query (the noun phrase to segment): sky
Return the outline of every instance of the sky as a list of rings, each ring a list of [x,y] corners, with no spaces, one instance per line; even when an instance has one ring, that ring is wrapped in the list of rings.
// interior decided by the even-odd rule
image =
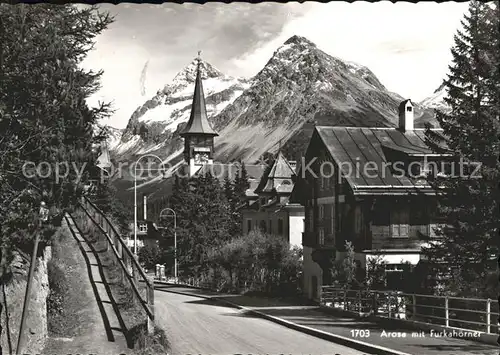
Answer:
[[[446,2],[442,3],[428,2],[413,3],[384,1],[375,3],[361,2],[348,3],[335,1],[330,3],[309,2],[281,4],[272,2],[257,4],[236,3],[180,4],[165,3],[161,5],[141,4],[103,4],[99,7],[115,16],[115,22],[97,38],[95,48],[84,61],[83,66],[88,69],[103,70],[101,90],[88,101],[93,106],[98,100],[112,102],[116,112],[103,123],[118,128],[124,128],[135,109],[149,99],[197,56],[197,52],[201,49],[203,58],[227,75],[249,78],[258,73],[270,58],[275,50],[294,34],[307,38],[328,54],[366,66],[373,72],[387,89],[418,102],[434,92],[446,76],[451,59],[450,49],[453,44],[453,38],[468,7],[468,3]]]

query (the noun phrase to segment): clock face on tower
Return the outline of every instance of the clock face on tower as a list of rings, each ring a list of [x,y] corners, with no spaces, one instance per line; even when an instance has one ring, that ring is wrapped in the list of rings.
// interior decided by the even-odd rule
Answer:
[[[209,157],[208,153],[204,152],[195,152],[194,156],[194,160],[195,164],[204,164],[208,162],[209,161]]]

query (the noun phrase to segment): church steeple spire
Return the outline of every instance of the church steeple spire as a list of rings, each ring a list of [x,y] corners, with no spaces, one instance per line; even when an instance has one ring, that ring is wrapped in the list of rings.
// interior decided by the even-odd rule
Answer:
[[[183,137],[190,134],[213,136],[219,136],[211,126],[208,120],[202,82],[201,69],[201,51],[198,51],[197,64],[197,70],[195,84],[195,88],[192,103],[190,118],[186,126],[180,134]]]
[[[202,61],[200,56],[202,51],[198,51],[195,86],[192,104],[190,117],[188,122],[180,134],[184,139],[184,154],[185,160],[189,165],[189,176],[193,176],[204,164],[213,164],[214,150],[214,137],[218,135],[211,126],[208,120],[202,83],[201,66]]]

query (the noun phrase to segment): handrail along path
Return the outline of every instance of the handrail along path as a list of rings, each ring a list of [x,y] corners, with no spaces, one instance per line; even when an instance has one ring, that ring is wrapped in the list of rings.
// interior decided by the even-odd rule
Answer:
[[[120,266],[121,271],[122,281],[127,280],[130,284],[134,295],[141,305],[147,316],[148,332],[154,331],[154,282],[145,273],[132,251],[129,249],[114,225],[110,221],[106,215],[87,197],[83,197],[78,206],[105,237],[106,245],[106,251],[112,250],[114,257]],[[141,294],[139,287],[139,282],[144,285],[146,292],[145,296]]]

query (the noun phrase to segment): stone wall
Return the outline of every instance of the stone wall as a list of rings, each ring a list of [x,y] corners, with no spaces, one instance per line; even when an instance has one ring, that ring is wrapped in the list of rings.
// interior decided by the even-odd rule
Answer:
[[[0,273],[3,272],[3,282],[0,286],[0,354],[15,354],[16,350],[24,300],[26,289],[28,272],[30,264],[30,256],[15,252],[13,261],[6,267]],[[47,317],[47,307],[46,303],[49,292],[49,284],[48,279],[47,264],[51,257],[51,248],[46,246],[43,250],[42,256],[38,257],[31,290],[31,298],[25,325],[25,331],[27,332],[26,343],[23,353],[41,353],[45,345],[48,336]]]

